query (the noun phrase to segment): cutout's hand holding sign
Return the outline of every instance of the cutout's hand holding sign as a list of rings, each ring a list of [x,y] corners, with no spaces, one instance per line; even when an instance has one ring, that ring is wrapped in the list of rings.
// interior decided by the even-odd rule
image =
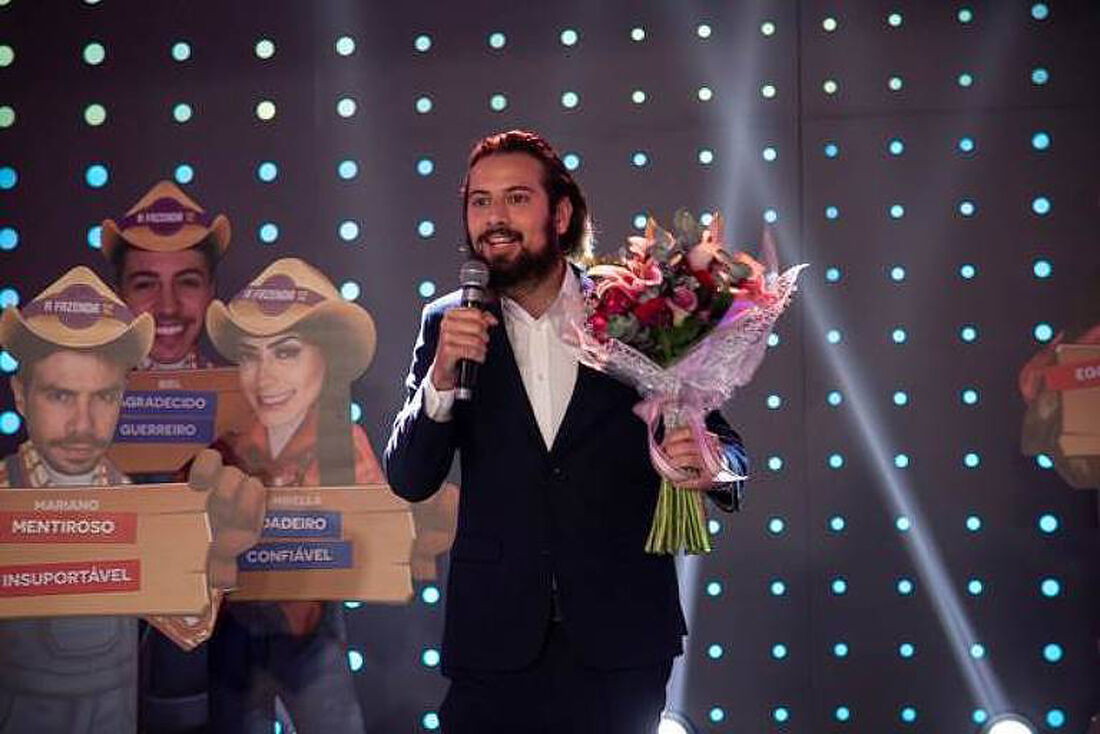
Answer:
[[[221,454],[209,449],[198,454],[191,468],[189,484],[193,489],[209,492],[206,506],[213,537],[208,562],[208,570],[211,587],[222,590],[230,590],[237,585],[237,556],[252,547],[259,539],[264,516],[266,491],[257,479],[246,475],[238,468],[222,465]]]

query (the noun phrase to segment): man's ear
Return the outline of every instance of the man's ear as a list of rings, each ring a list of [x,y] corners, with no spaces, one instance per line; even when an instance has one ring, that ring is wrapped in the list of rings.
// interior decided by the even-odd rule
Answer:
[[[26,399],[24,382],[20,376],[16,375],[10,378],[10,383],[17,410],[25,419],[27,416],[27,412],[25,408]]]
[[[569,227],[570,221],[573,211],[572,201],[566,196],[562,196],[556,204],[554,214],[554,220],[555,230],[559,236],[565,234]]]

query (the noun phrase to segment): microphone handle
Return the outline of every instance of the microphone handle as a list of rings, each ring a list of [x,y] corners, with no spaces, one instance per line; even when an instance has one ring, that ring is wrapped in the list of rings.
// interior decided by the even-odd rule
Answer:
[[[467,359],[461,359],[457,365],[457,375],[455,399],[462,401],[470,401],[473,397],[473,390],[476,384],[478,363]],[[466,286],[462,288],[461,307],[466,308],[483,308],[484,298],[484,293],[482,289],[476,286]]]

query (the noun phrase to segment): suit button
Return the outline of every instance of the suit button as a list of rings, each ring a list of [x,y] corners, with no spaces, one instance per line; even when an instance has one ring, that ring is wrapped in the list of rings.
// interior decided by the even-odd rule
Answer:
[[[559,467],[553,467],[551,470],[551,474],[555,479],[560,480],[564,478],[564,474],[563,470]]]

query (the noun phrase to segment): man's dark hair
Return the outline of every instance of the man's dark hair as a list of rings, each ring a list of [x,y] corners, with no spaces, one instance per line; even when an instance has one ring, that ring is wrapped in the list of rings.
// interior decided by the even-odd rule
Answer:
[[[567,197],[572,205],[572,213],[568,227],[559,239],[559,247],[566,256],[584,255],[588,250],[591,237],[591,227],[586,200],[575,180],[553,148],[538,133],[522,130],[512,130],[485,137],[476,144],[470,153],[467,170],[461,189],[463,228],[466,233],[467,247],[472,250],[469,234],[466,210],[469,192],[469,172],[481,160],[492,155],[511,153],[524,153],[534,158],[542,164],[543,173],[542,182],[549,199],[551,217],[560,199]]]
[[[189,249],[198,250],[203,256],[208,269],[211,282],[215,279],[217,265],[219,260],[218,248],[212,237],[208,236]],[[127,254],[134,246],[121,239],[118,246],[111,254],[111,262],[114,269],[116,288],[121,289]]]

